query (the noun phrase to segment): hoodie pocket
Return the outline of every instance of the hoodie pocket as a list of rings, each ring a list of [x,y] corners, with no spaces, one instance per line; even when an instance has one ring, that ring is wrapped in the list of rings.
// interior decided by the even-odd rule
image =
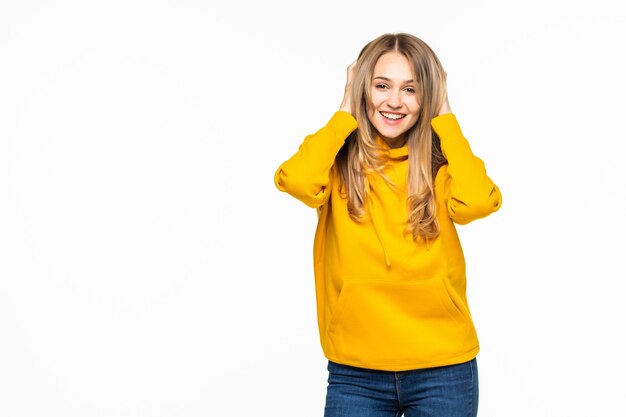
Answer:
[[[464,347],[473,348],[478,345],[470,316],[455,304],[441,279],[414,281],[366,280],[351,280],[345,282],[336,305],[328,330],[328,348],[330,356],[354,363],[389,365],[405,363],[427,363],[447,358],[451,358],[465,353]]]

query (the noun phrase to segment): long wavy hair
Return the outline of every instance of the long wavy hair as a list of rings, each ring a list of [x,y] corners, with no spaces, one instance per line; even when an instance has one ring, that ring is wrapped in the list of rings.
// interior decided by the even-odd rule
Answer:
[[[408,151],[407,197],[408,219],[407,229],[415,239],[421,238],[433,238],[439,235],[439,226],[434,188],[434,178],[438,169],[447,162],[441,151],[439,139],[431,127],[430,121],[436,116],[445,98],[446,74],[434,51],[422,40],[412,35],[404,33],[389,33],[381,36],[368,43],[361,51],[357,60],[349,93],[352,105],[352,112],[359,126],[349,137],[337,157],[336,164],[342,183],[342,189],[347,195],[349,215],[356,221],[361,221],[365,215],[369,191],[368,174],[377,173],[393,186],[383,171],[390,161],[387,151],[377,143],[378,133],[368,118],[368,108],[371,104],[371,90],[374,67],[381,56],[390,52],[397,52],[405,56],[411,65],[416,86],[416,97],[420,106],[420,113],[416,124],[406,132]]]

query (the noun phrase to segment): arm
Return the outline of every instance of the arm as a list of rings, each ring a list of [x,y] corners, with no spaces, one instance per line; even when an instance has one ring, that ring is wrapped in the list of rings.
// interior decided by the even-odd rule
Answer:
[[[458,224],[466,224],[474,220],[485,217],[499,209],[501,205],[501,194],[499,189],[487,175],[483,161],[473,154],[468,142],[464,137],[454,114],[442,112],[439,116],[432,119],[431,126],[440,138],[442,150],[448,162],[447,167],[443,168],[440,173],[444,181],[444,199],[450,218]],[[442,180],[439,174],[437,180]]]
[[[343,99],[340,108],[325,126],[314,134],[307,136],[296,153],[279,167],[274,176],[274,183],[279,190],[286,192],[313,208],[317,208],[325,204],[329,197],[329,186],[331,179],[331,171],[338,153],[348,137],[357,127],[357,123],[352,114],[350,95],[351,86],[356,60],[348,66]]]
[[[352,115],[344,111],[337,111],[326,125],[315,133],[306,137],[296,153],[279,167],[274,176],[275,185],[281,191],[286,192],[311,207],[316,208],[322,205],[327,201],[329,194],[330,173],[337,154],[347,138],[357,127],[357,123]]]

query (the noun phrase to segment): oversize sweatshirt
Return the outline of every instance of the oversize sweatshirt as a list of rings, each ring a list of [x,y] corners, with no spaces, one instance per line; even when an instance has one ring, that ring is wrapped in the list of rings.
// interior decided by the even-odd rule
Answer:
[[[313,248],[317,317],[321,345],[326,358],[337,363],[379,370],[399,371],[455,364],[473,359],[478,354],[479,344],[466,297],[466,266],[455,224],[466,224],[498,210],[501,204],[501,192],[486,173],[484,163],[473,154],[453,114],[445,114],[432,119],[431,126],[439,137],[447,163],[438,170],[435,179],[435,190],[440,228],[439,236],[432,239],[414,238],[406,230],[408,217],[407,198],[407,184],[408,146],[387,150],[393,161],[384,171],[396,186],[392,187],[378,174],[369,175],[370,193],[365,220],[357,222],[349,217],[345,193],[341,194],[339,173],[333,168],[337,154],[358,124],[350,113],[337,111],[323,128],[306,137],[296,153],[279,167],[274,177],[276,187],[317,210],[318,221]]]

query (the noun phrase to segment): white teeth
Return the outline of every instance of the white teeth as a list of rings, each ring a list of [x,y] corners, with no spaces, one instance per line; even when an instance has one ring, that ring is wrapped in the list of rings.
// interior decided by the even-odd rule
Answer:
[[[397,120],[402,118],[405,116],[403,115],[389,113],[381,112],[381,115],[386,118],[393,120]]]

